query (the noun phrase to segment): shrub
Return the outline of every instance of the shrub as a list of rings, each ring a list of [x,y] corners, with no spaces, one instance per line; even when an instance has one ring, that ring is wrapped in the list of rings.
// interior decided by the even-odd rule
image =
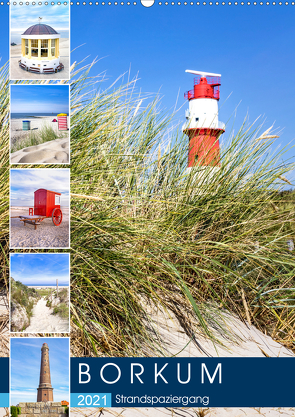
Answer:
[[[59,298],[61,303],[68,303],[68,290],[64,288],[65,289],[59,290],[58,296]]]
[[[65,405],[63,405],[65,414],[68,415],[69,413],[69,407]]]
[[[69,310],[68,306],[64,303],[60,303],[59,305],[54,307],[53,312],[53,314],[57,314],[59,315],[63,318],[68,318],[69,316]]]
[[[20,407],[12,406],[10,407],[11,411],[11,416],[14,417],[18,417],[19,414],[21,414],[21,409]]]
[[[294,219],[294,209],[274,211],[273,206],[293,164],[281,162],[282,154],[274,154],[272,145],[275,138],[269,129],[265,131],[244,125],[232,136],[228,131],[222,140],[221,168],[198,167],[187,173],[188,138],[176,129],[171,133],[171,121],[174,115],[166,116],[161,110],[157,98],[143,105],[148,99],[136,93],[135,81],[108,91],[98,91],[96,95],[84,93],[87,83],[86,74],[72,82],[71,91],[73,112],[71,120],[71,246],[73,250],[71,292],[72,323],[83,349],[73,340],[77,354],[121,356],[145,354],[158,354],[157,341],[146,306],[153,305],[172,310],[190,338],[193,330],[185,324],[192,315],[203,333],[216,342],[212,329],[223,327],[218,311],[221,307],[246,318],[250,316],[251,322],[289,347],[294,347],[294,333],[295,313],[292,309],[294,295],[294,257],[288,250],[286,243],[286,224]]]

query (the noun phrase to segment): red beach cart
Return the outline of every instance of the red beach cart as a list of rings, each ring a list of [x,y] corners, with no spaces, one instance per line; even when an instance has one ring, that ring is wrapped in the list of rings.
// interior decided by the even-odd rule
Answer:
[[[34,192],[34,208],[29,208],[29,216],[15,216],[24,222],[25,227],[26,223],[35,225],[35,231],[37,227],[45,218],[51,217],[54,225],[59,226],[62,221],[62,211],[60,207],[61,193],[56,192],[44,189],[39,189]]]

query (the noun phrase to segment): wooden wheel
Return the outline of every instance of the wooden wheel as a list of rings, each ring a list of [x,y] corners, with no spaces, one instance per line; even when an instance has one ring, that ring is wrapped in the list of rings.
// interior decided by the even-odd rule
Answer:
[[[61,224],[62,220],[62,212],[59,208],[55,208],[52,213],[52,220],[55,226],[59,226]]]

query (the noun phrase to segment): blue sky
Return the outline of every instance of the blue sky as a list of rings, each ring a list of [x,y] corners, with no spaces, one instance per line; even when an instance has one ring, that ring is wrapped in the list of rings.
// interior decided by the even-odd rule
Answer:
[[[20,206],[21,207],[28,207],[26,206],[34,207],[34,193],[37,189],[42,188],[61,193],[61,207],[69,207],[69,191],[70,187],[69,182],[69,169],[10,169],[10,205],[14,207]]]
[[[71,35],[72,61],[79,61],[89,55],[88,62],[96,57],[101,58],[92,73],[105,71],[108,79],[105,83],[106,87],[119,76],[131,68],[131,77],[139,76],[138,88],[145,92],[159,93],[163,96],[162,105],[168,112],[173,109],[179,93],[178,106],[184,105],[179,112],[179,121],[181,125],[184,121],[184,111],[188,106],[183,97],[184,92],[193,88],[193,75],[184,73],[187,68],[223,74],[221,80],[221,98],[219,102],[220,115],[219,120],[225,122],[227,127],[224,140],[234,131],[238,131],[246,116],[251,124],[260,116],[259,123],[265,121],[265,129],[273,124],[281,133],[278,142],[284,146],[295,138],[295,132],[293,126],[294,115],[295,85],[291,80],[295,65],[294,43],[295,39],[294,13],[295,6],[288,6],[246,6],[213,6],[155,5],[150,8],[139,6],[72,6],[71,11]],[[290,151],[285,157],[294,157],[294,151]]]
[[[272,125],[280,131],[278,142],[282,147],[294,139],[295,133],[293,128],[295,91],[295,85],[292,80],[295,64],[294,44],[295,38],[294,13],[295,5],[253,5],[209,6],[207,1],[206,6],[174,5],[156,5],[146,9],[138,2],[137,6],[106,5],[102,6],[100,1],[99,6],[91,5],[71,6],[71,62],[80,61],[88,56],[85,62],[89,63],[96,57],[100,59],[90,74],[95,75],[105,71],[107,80],[101,85],[107,87],[122,74],[130,70],[131,78],[137,75],[140,79],[136,86],[144,92],[160,93],[162,97],[162,108],[169,112],[173,109],[178,98],[178,107],[183,106],[177,115],[180,126],[184,121],[184,112],[188,104],[183,98],[183,94],[193,86],[193,76],[185,73],[185,69],[195,69],[222,74],[219,120],[226,122],[226,132],[223,136],[222,142],[240,128],[246,116],[251,124],[260,116],[258,123],[265,121],[265,129]],[[0,18],[0,33],[4,45],[4,40],[7,35],[7,20],[4,12]],[[5,62],[8,57],[8,47],[1,50]],[[289,151],[285,157],[294,158],[294,151]]]
[[[37,254],[23,253],[17,254],[15,253],[10,255],[10,276],[26,285],[56,285],[56,280],[57,278],[60,286],[69,286],[69,253],[43,253]]]
[[[49,348],[49,356],[51,376],[51,382],[53,389],[54,401],[60,401],[64,400],[69,401],[69,338],[11,338],[11,348],[10,352],[11,362],[11,405],[15,405],[21,402],[36,402],[37,398],[37,388],[39,384],[40,367],[41,359],[41,348],[43,343],[47,343]]]
[[[43,4],[39,5],[37,1],[34,6],[32,5],[26,6],[25,3],[20,6],[18,1],[16,5],[11,4],[11,31],[19,31],[23,32],[29,27],[35,24],[39,23],[39,17],[43,17],[41,23],[43,23],[53,27],[56,30],[69,30],[69,5],[66,6],[62,4],[59,7],[57,4],[51,5],[50,2],[47,6]]]
[[[69,86],[65,85],[11,85],[11,112],[14,113],[65,113],[69,114]]]

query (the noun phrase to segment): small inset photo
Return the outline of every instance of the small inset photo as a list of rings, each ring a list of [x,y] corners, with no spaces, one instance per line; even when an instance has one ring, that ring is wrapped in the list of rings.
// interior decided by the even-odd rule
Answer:
[[[21,3],[15,2],[10,6],[10,78],[14,80],[39,80],[62,79],[69,80],[70,76],[69,71],[70,67],[69,58],[70,53],[69,44],[69,2],[59,3],[53,2],[49,6],[43,3],[39,3],[38,6],[31,4],[25,6]]]
[[[69,143],[70,139],[69,126],[70,97],[68,85],[10,85],[10,160],[11,164],[69,164]]]
[[[69,211],[70,169],[40,169],[10,169],[10,248],[67,249],[70,247],[70,215]]]
[[[29,338],[20,337],[22,338],[11,338],[11,366],[10,393],[11,415],[14,416],[19,415],[28,417],[45,416],[49,416],[68,417],[69,395],[69,337],[59,337],[45,338],[41,337]]]
[[[70,289],[70,255],[67,253],[14,253],[10,255],[10,316],[11,332],[38,333],[68,333],[70,329],[69,303]]]

